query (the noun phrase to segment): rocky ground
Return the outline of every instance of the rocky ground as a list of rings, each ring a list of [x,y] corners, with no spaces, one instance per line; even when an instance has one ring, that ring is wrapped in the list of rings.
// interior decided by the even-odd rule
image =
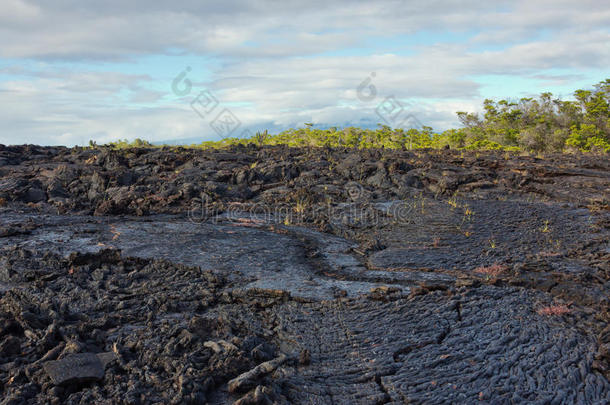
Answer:
[[[228,150],[144,149],[122,150],[0,145],[0,404],[61,403],[359,404],[446,403],[610,403],[610,157],[590,155],[517,156],[502,152],[412,151],[236,147]]]

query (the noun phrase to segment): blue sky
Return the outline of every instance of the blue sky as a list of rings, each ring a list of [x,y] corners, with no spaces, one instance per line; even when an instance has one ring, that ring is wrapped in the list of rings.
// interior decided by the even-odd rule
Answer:
[[[141,138],[153,141],[200,141],[247,134],[263,128],[275,132],[309,122],[322,126],[374,126],[383,120],[375,113],[386,100],[400,100],[405,114],[413,115],[421,123],[440,130],[458,126],[455,111],[478,112],[485,97],[516,99],[549,91],[567,100],[577,88],[588,88],[610,76],[610,4],[598,1],[497,1],[483,5],[475,1],[343,1],[227,1],[212,3],[192,0],[172,2],[134,0],[126,2],[4,0],[0,13],[0,121],[5,129],[0,134],[0,143],[74,144]],[[358,87],[375,90],[374,96],[359,94]],[[171,84],[183,72],[175,88]],[[389,120],[397,127],[402,122]]]

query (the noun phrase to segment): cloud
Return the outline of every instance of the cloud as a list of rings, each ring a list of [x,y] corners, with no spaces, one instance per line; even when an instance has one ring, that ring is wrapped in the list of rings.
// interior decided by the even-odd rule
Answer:
[[[157,53],[176,48],[228,57],[250,56],[290,56],[319,53],[351,45],[356,46],[368,38],[412,34],[422,30],[489,31],[477,37],[479,41],[522,39],[533,32],[547,29],[589,31],[610,26],[610,6],[598,1],[573,2],[561,1],[538,1],[494,2],[486,5],[472,0],[457,2],[450,0],[424,2],[420,1],[410,2],[383,0],[373,3],[361,1],[311,2],[290,1],[274,2],[225,1],[220,3],[194,1],[170,2],[159,1],[103,2],[57,1],[35,5],[24,0],[8,0],[0,15],[0,55],[5,57],[98,59],[130,58],[137,54]]]
[[[0,136],[0,144],[25,143],[53,144],[62,143],[73,144],[86,142],[90,139],[105,141],[146,136],[152,139],[163,139],[185,134],[194,135],[200,130],[201,123],[195,121],[190,122],[184,118],[190,115],[186,105],[150,107],[135,107],[131,104],[135,99],[137,103],[150,103],[151,99],[155,101],[162,97],[163,93],[147,90],[144,84],[150,79],[144,75],[124,75],[112,72],[108,73],[90,72],[69,73],[61,72],[45,72],[35,79],[0,82],[0,120],[7,129]]]
[[[154,0],[89,2],[62,0],[47,3],[24,0],[5,0],[0,11],[0,122],[12,131],[0,134],[0,143],[31,142],[58,143],[140,137],[155,140],[215,136],[208,123],[190,110],[189,102],[196,93],[206,87],[248,127],[257,128],[266,125],[278,129],[309,122],[331,125],[372,125],[380,121],[374,108],[389,95],[405,102],[422,123],[441,129],[456,125],[455,110],[477,110],[482,98],[483,76],[496,75],[506,80],[526,78],[542,86],[569,86],[591,76],[591,70],[604,71],[610,63],[610,5],[596,0],[571,1],[563,0],[477,2],[444,0],[406,2],[397,0],[363,1],[243,1],[203,2],[196,0],[173,2]],[[192,74],[193,94],[180,98],[170,93],[173,66],[146,66],[139,72],[125,66],[146,56],[157,56],[161,64],[170,54],[174,60],[198,58],[214,62],[205,81]],[[378,96],[367,102],[358,97],[358,86],[369,78]],[[537,92],[537,88],[515,89],[515,92]]]

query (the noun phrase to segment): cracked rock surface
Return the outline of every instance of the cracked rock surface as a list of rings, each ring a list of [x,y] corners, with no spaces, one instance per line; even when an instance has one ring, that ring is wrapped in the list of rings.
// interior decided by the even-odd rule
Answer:
[[[555,403],[605,404],[610,400],[610,210],[610,163],[605,156],[558,155],[544,158],[449,151],[394,151],[239,147],[223,151],[172,149],[96,150],[0,146],[0,403],[251,404]]]

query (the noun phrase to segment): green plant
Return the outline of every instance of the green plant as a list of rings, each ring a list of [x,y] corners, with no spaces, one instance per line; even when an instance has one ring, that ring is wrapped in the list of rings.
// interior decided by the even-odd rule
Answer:
[[[269,137],[268,131],[266,130],[263,132],[256,132],[255,136],[254,134],[254,139],[256,143],[258,146],[262,146],[266,144],[267,140]]]
[[[254,143],[258,145],[285,145],[293,147],[333,147],[407,149],[411,150],[427,148],[439,149],[449,146],[455,149],[480,151],[485,150],[505,151],[504,159],[510,158],[509,151],[537,155],[552,152],[573,152],[610,153],[610,79],[606,79],[589,90],[575,90],[573,100],[562,101],[546,91],[536,98],[523,98],[516,102],[504,100],[495,101],[490,99],[484,101],[482,115],[460,111],[456,113],[463,127],[439,132],[428,126],[417,128],[394,128],[379,124],[375,129],[351,127],[344,128],[332,127],[326,129],[314,128],[314,123],[305,123],[305,128],[291,128],[276,134],[270,134],[267,130],[258,132],[250,138],[226,138],[220,141],[206,141],[189,147],[204,149],[214,148],[219,149]],[[120,140],[104,145],[116,149],[140,147],[161,147],[140,139],[132,141]],[[90,148],[97,148],[95,141],[90,141]],[[465,158],[463,152],[459,158]]]

